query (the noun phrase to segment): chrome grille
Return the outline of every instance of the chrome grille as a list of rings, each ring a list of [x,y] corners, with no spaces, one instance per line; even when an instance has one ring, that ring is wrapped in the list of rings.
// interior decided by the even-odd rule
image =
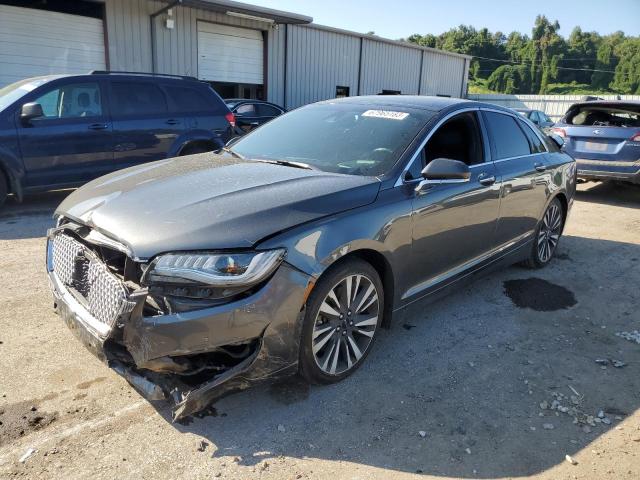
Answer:
[[[104,263],[84,245],[70,236],[60,233],[53,236],[52,255],[53,270],[63,284],[85,299],[84,304],[89,313],[98,321],[111,327],[122,314],[130,312],[134,308],[134,303],[127,300],[127,291],[122,282],[112,274]]]

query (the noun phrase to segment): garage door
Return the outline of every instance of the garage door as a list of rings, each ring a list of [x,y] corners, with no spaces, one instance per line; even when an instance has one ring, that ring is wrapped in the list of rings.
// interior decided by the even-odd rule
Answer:
[[[0,5],[0,87],[24,78],[55,73],[85,73],[94,69],[106,69],[103,28],[102,20],[86,17],[41,10]]]
[[[263,39],[261,31],[203,22],[198,22],[198,75],[202,80],[221,82],[255,84],[263,84]]]

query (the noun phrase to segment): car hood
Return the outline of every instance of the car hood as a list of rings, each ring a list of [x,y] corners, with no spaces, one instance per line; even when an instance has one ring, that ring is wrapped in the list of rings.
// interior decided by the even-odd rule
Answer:
[[[207,153],[154,162],[123,170],[98,178],[69,195],[57,209],[56,213],[93,228],[127,246],[135,258],[146,259],[163,252],[181,250],[249,248],[264,238],[306,222],[374,202],[381,184],[377,178],[336,174],[233,158],[229,156]]]

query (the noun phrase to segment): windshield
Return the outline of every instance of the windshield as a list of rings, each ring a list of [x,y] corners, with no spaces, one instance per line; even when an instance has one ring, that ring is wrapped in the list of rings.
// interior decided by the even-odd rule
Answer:
[[[47,82],[52,79],[47,77],[48,78],[31,78],[19,81],[1,88],[0,89],[0,111],[2,110],[39,86]]]
[[[302,107],[275,119],[233,144],[233,151],[249,159],[285,160],[304,163],[323,171],[358,175],[375,176],[384,174],[394,165],[404,150],[433,115],[434,112],[392,106],[371,108],[360,104],[338,103],[323,103]]]

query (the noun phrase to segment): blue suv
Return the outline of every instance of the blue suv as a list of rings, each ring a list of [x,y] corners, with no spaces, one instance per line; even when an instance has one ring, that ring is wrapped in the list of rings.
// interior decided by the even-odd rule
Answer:
[[[231,138],[235,122],[234,116],[219,96],[209,85],[194,78],[153,74],[96,71],[85,75],[54,75],[25,79],[0,89],[0,206],[11,192],[20,201],[25,194],[54,189],[76,187],[92,179],[113,171],[149,161],[219,149]]]

